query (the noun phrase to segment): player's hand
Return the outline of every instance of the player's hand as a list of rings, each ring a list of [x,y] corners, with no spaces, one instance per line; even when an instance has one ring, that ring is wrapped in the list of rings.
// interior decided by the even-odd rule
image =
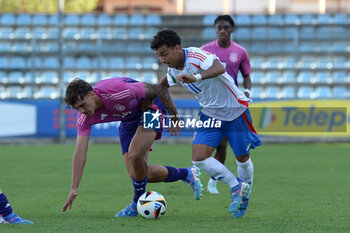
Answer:
[[[180,136],[180,131],[181,127],[179,125],[179,119],[175,118],[177,119],[171,119],[172,122],[171,127],[166,130],[166,132],[170,132],[171,136]]]
[[[72,204],[74,200],[77,196],[78,194],[78,190],[74,189],[72,189],[69,194],[67,200],[63,206],[62,207],[62,211],[66,211],[69,206],[69,210],[71,210],[72,206]]]
[[[192,83],[197,81],[195,77],[191,75],[189,75],[183,74],[185,75],[181,75],[176,78],[177,83],[180,84],[181,82],[186,83]]]

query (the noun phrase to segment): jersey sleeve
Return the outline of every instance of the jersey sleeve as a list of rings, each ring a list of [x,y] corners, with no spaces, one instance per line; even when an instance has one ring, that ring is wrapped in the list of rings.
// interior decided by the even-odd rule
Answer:
[[[172,73],[170,68],[168,68],[167,76],[167,80],[170,87],[173,86],[177,85],[176,80],[176,78],[173,73]]]
[[[243,52],[242,59],[240,66],[240,70],[243,76],[245,76],[251,73],[251,68],[249,58],[247,53],[245,49]]]
[[[215,55],[202,49],[197,48],[188,52],[188,54],[189,62],[193,65],[197,67],[203,69],[201,70],[206,70],[211,67],[215,59],[216,60],[220,61],[219,60]]]
[[[76,124],[78,136],[89,136],[91,132],[91,124],[89,124],[88,120],[86,115],[78,113],[77,118],[77,122]]]

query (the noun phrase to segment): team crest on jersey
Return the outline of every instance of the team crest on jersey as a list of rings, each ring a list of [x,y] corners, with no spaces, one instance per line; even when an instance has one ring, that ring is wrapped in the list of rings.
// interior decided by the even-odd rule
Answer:
[[[115,106],[114,104],[114,108],[118,111],[124,111],[125,110],[125,106],[120,104],[116,104]]]
[[[230,55],[230,59],[234,64],[238,59],[238,55],[235,53],[233,51]]]

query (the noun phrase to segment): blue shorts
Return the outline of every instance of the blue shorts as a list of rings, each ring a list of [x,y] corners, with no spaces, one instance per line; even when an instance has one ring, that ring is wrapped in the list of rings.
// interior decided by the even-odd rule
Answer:
[[[235,155],[236,156],[240,156],[248,154],[250,150],[262,144],[252,124],[252,121],[249,110],[248,108],[241,116],[232,121],[221,121],[221,127],[219,128],[211,127],[213,128],[197,128],[194,135],[193,144],[203,144],[211,146],[217,148],[221,141],[224,136],[226,136]],[[200,112],[199,115],[201,121],[205,121],[212,118]]]
[[[139,125],[143,125],[143,123],[142,119],[138,119],[140,120],[126,121],[122,121],[119,126],[119,136],[122,149],[122,153],[123,155],[128,152],[129,147],[132,139],[134,136]],[[163,114],[167,112],[165,108],[158,98],[156,98],[153,105],[152,110],[155,110],[160,109]],[[155,140],[159,140],[161,138],[163,129],[161,124],[161,129],[153,129],[157,134]]]

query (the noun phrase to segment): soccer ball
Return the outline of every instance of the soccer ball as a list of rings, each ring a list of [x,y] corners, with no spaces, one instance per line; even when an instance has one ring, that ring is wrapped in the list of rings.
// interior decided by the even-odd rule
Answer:
[[[137,203],[137,210],[140,215],[144,218],[149,219],[158,219],[164,215],[167,207],[166,202],[164,198],[160,193],[153,191],[149,191],[144,193],[140,196],[140,197]]]

